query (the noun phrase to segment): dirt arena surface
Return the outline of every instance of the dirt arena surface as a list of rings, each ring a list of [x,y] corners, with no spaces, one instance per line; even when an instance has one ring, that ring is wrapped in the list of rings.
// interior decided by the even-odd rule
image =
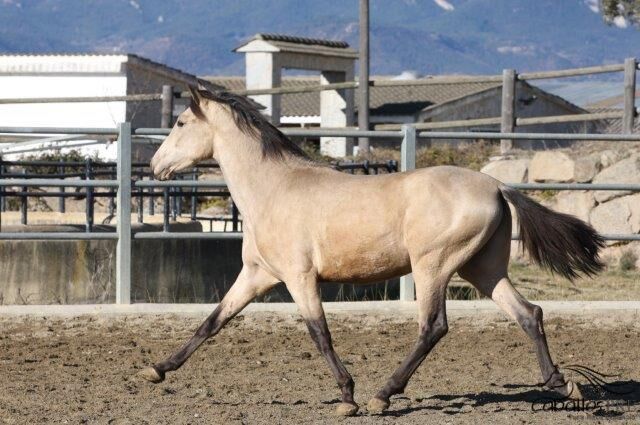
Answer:
[[[376,417],[366,413],[366,401],[375,393],[415,342],[416,325],[410,318],[375,315],[329,315],[336,348],[356,381],[356,400],[362,407],[357,417],[341,418],[332,415],[340,394],[328,368],[312,344],[302,321],[294,314],[250,313],[233,320],[218,336],[202,347],[180,371],[168,375],[166,382],[156,385],[139,381],[134,375],[139,369],[161,359],[188,338],[203,317],[166,315],[51,317],[0,316],[0,423],[15,424],[66,423],[131,424],[283,424],[322,423],[368,424],[391,423],[410,424],[453,423],[476,424],[495,423],[640,423],[640,321],[619,321],[614,317],[546,320],[546,328],[554,360],[561,365],[580,364],[608,374],[619,374],[610,381],[628,381],[625,395],[601,394],[591,385],[582,388],[586,396],[611,402],[622,399],[628,407],[592,412],[532,411],[532,402],[550,394],[534,385],[541,380],[533,349],[522,331],[505,319],[469,318],[450,319],[450,332],[433,351],[410,382],[405,394],[394,398],[389,412]],[[587,383],[583,377],[572,375],[579,382]]]

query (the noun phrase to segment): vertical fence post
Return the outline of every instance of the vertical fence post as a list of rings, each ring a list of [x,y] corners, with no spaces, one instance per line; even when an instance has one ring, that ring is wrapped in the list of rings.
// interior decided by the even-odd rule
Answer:
[[[169,85],[163,85],[162,90],[162,95],[161,118],[161,128],[169,128],[172,126],[173,110],[174,97],[173,94],[173,87]]]
[[[143,193],[144,189],[142,188],[138,188],[137,190],[138,194],[137,201],[137,219],[138,223],[142,224],[144,221],[144,200]],[[139,178],[137,180],[142,181],[144,177],[143,178],[144,174],[142,170],[140,170],[138,174]]]
[[[20,202],[21,208],[20,206],[21,216],[21,224],[26,226],[27,222],[27,218],[28,200],[27,196],[28,188],[27,186],[23,186],[20,190],[24,193],[23,194],[20,198],[21,204]],[[26,168],[23,168],[22,173],[26,175],[28,173],[27,172]]]
[[[369,72],[370,62],[369,55],[370,51],[369,32],[369,0],[360,0],[359,5],[359,56],[358,95],[358,128],[361,130],[369,130]],[[364,155],[368,157],[370,153],[370,145],[369,138],[361,137],[358,140],[359,154]]]
[[[117,178],[118,182],[117,201],[117,231],[118,235],[116,263],[116,304],[131,304],[131,241],[132,237],[131,230],[131,125],[129,122],[119,123],[119,137],[117,149]]]
[[[626,58],[624,65],[624,104],[622,132],[626,134],[633,134],[634,122],[636,114],[635,101],[636,79],[636,73],[637,63],[635,58]]]
[[[192,221],[196,221],[197,213],[197,187],[193,186],[195,187],[192,187],[191,208],[191,219]],[[192,179],[194,181],[198,181],[198,168],[194,168],[193,170]]]
[[[416,165],[416,130],[414,126],[403,125],[402,128],[403,137],[401,147],[401,167],[400,171],[406,171],[415,169]],[[402,301],[411,301],[415,300],[415,287],[412,275],[411,274],[400,277],[400,292],[399,299]]]
[[[0,188],[0,230],[1,232],[2,220],[2,214],[5,210],[5,198],[4,193],[5,187],[3,186],[1,187]],[[0,179],[2,179],[3,178],[4,170],[3,160],[1,156],[0,157]]]
[[[239,228],[238,225],[239,217],[239,213],[238,209],[236,205],[232,199],[232,230],[233,232],[237,232]]]
[[[151,216],[155,215],[155,206],[154,201],[155,203],[155,198],[154,193],[155,191],[153,187],[150,187],[148,191],[150,195],[149,198],[148,210],[148,214]],[[152,172],[151,174],[148,178],[148,180],[153,181],[154,179]]]
[[[2,196],[0,199],[0,212],[5,212],[6,210],[6,202],[5,191],[6,187],[2,187],[0,190],[2,194]],[[4,162],[3,161],[1,157],[0,158],[0,178],[4,178],[5,170]]]
[[[86,187],[86,220],[86,224],[85,228],[86,232],[90,232],[93,230],[94,218],[94,190],[90,187]],[[91,158],[87,158],[85,164],[85,180],[90,181],[93,177],[92,166],[92,162]]]
[[[64,195],[63,195],[58,198],[58,209],[60,213],[65,213],[65,199]],[[58,167],[58,171],[62,178],[65,178],[61,176],[64,175],[65,171],[65,169],[64,165],[62,165]],[[61,193],[65,193],[66,190],[67,189],[63,186],[58,188]]]
[[[502,95],[501,104],[501,133],[513,133],[515,126],[515,100],[516,78],[516,73],[514,69],[505,69],[503,72]],[[502,154],[508,153],[513,147],[513,141],[510,139],[502,139],[500,149]]]
[[[170,202],[169,187],[165,187],[163,191],[163,229],[164,233],[169,231]]]

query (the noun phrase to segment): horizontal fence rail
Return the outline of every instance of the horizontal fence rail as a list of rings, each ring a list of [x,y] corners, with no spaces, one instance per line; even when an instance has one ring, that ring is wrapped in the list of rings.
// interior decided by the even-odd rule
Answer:
[[[503,81],[503,75],[455,75],[453,76],[436,76],[411,80],[387,80],[373,79],[369,81],[369,87],[404,87],[428,85],[495,82],[499,83]],[[0,104],[57,103],[137,101],[158,101],[163,99],[163,93],[161,93],[82,97],[78,96],[70,97],[26,98],[8,98],[0,99]],[[526,72],[518,75],[517,79],[523,81],[529,80],[552,79],[620,72],[625,71],[625,64],[606,65],[576,68],[552,71]],[[330,90],[357,89],[360,84],[356,81],[346,82],[293,87],[277,87],[265,89],[241,89],[231,90],[232,92],[243,95],[275,95],[325,91]],[[190,96],[189,91],[178,93],[178,96],[186,98]]]

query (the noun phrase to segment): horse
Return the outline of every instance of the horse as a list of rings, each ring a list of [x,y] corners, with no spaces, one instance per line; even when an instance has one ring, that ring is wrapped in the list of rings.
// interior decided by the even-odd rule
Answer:
[[[213,92],[191,87],[191,105],[180,114],[172,130],[152,158],[150,166],[157,179],[166,180],[179,171],[211,158],[216,160],[243,219],[242,268],[236,280],[217,307],[183,346],[164,360],[138,372],[141,377],[154,383],[162,382],[167,372],[178,370],[204,341],[215,335],[252,300],[283,282],[297,305],[316,347],[326,360],[342,394],[335,414],[355,415],[359,408],[354,399],[354,381],[334,349],[320,298],[320,282],[369,283],[413,273],[418,314],[418,339],[411,351],[367,406],[370,413],[380,413],[389,408],[391,396],[402,393],[412,375],[448,329],[445,300],[448,283],[454,272],[469,282],[482,294],[490,298],[520,326],[533,342],[545,386],[567,398],[582,399],[579,386],[564,376],[552,361],[543,326],[543,310],[520,295],[508,277],[512,221],[509,203],[518,216],[522,244],[534,262],[571,280],[581,275],[592,276],[603,268],[598,252],[604,245],[603,239],[591,226],[572,216],[555,212],[487,175],[459,167],[440,166],[399,173],[369,176],[345,174],[310,159],[300,148],[266,120],[250,99],[227,92]]]

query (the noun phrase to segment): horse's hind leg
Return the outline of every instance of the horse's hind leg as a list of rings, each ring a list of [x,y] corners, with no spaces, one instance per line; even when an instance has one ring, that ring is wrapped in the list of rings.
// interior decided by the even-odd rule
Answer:
[[[443,263],[433,254],[418,261],[413,267],[413,274],[416,284],[416,297],[418,305],[419,337],[412,351],[395,371],[381,390],[368,402],[368,411],[372,413],[379,413],[388,408],[391,396],[403,392],[410,378],[436,344],[448,331],[448,327],[446,315],[446,288],[454,269],[435,267]]]
[[[202,323],[193,336],[177,351],[163,361],[141,371],[138,375],[151,382],[158,383],[164,380],[166,372],[174,371],[181,367],[202,343],[219,332],[221,328],[257,296],[262,294],[275,286],[279,282],[260,268],[245,265],[234,283],[212,314]]]
[[[487,244],[462,267],[458,271],[460,276],[471,283],[484,295],[492,298],[500,308],[518,323],[535,344],[537,358],[541,369],[543,381],[547,387],[565,396],[577,399],[582,399],[578,386],[570,381],[566,381],[551,359],[543,326],[543,313],[540,307],[529,302],[514,288],[509,279],[507,271],[510,248],[510,217],[506,217]]]
[[[359,408],[354,399],[354,382],[351,376],[339,358],[333,347],[330,332],[328,328],[321,301],[320,293],[315,276],[304,274],[285,282],[307,325],[311,337],[317,348],[324,357],[332,372],[342,393],[341,402],[336,409],[336,414],[342,416],[351,416],[356,414]]]

